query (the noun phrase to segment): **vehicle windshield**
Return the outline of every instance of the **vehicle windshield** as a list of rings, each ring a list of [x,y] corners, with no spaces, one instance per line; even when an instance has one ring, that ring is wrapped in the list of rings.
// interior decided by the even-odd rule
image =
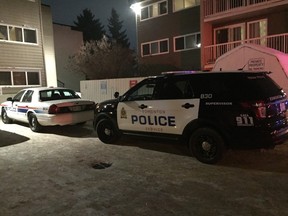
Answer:
[[[68,89],[50,89],[46,90],[40,91],[40,100],[43,101],[59,100],[64,99],[79,99],[80,97],[75,91]]]

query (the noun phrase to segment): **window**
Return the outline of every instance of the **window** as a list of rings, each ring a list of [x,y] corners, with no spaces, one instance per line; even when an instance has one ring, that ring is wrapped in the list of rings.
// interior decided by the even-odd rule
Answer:
[[[160,16],[166,14],[167,14],[168,10],[167,9],[167,1],[161,1],[163,2],[156,3],[146,6],[141,9],[141,15],[140,19],[141,21],[144,20],[155,17]]]
[[[21,72],[13,72],[13,84],[16,85],[26,85],[26,82],[25,73]]]
[[[222,27],[214,30],[214,44],[219,44],[216,49],[215,56],[216,58],[220,56],[234,48],[242,44],[242,42],[245,38],[245,23],[240,23],[238,24]]]
[[[34,92],[35,91],[29,90],[25,93],[25,94],[22,100],[22,102],[31,102],[32,100],[32,96]]]
[[[189,78],[186,76],[184,77],[176,77],[164,79],[163,80],[162,86],[159,88],[158,92],[157,96],[156,94],[157,99],[166,99],[164,100],[171,99],[185,99],[192,98],[195,96],[194,95],[190,82]]]
[[[175,37],[174,40],[174,50],[177,51],[182,51],[187,50],[200,48],[201,44],[201,42],[200,33],[194,33],[192,34],[185,35],[183,36]]]
[[[155,41],[143,44],[142,43],[141,49],[142,47],[142,56],[156,55],[168,53],[168,39],[164,39],[164,40]]]
[[[9,39],[12,41],[16,41],[20,42],[24,41],[21,39],[23,38],[22,35],[22,29],[17,27],[9,26]]]
[[[267,36],[267,20],[265,19],[261,20],[259,20],[251,22],[248,22],[247,24],[248,38],[250,39],[257,38],[257,40],[255,42],[258,44],[265,45],[266,41],[265,39],[261,39],[259,38]]]
[[[40,96],[40,101],[49,101],[53,100],[68,99],[74,99],[79,98],[79,97],[75,91],[68,89],[52,89],[50,90],[44,90],[39,92]]]
[[[24,29],[24,42],[29,43],[37,43],[36,32],[35,30],[28,29]]]
[[[38,85],[40,84],[39,79],[40,81],[39,73],[37,72],[27,72],[27,75],[28,85]]]
[[[228,26],[222,27],[214,30],[215,34],[215,44],[218,44],[232,42],[244,40],[245,34],[245,25],[244,23],[240,23],[240,24]]]
[[[7,26],[0,25],[0,40],[8,40],[8,35]]]
[[[22,85],[20,86],[31,85],[40,85],[40,74],[39,72],[27,71],[0,71],[0,85],[3,86],[17,86]]]
[[[9,41],[13,42],[24,43],[37,44],[37,34],[36,29],[34,29],[26,28],[18,26],[6,25],[1,24],[0,27],[0,42],[3,41]]]
[[[200,0],[173,0],[174,10],[175,11],[177,11],[188,8],[200,5]]]
[[[25,92],[25,90],[23,90],[18,93],[13,97],[13,101],[20,101],[22,97]]]
[[[11,74],[11,72],[0,72],[0,85],[12,85]]]
[[[130,90],[125,97],[125,100],[129,101],[146,100],[150,100],[154,99],[155,90],[157,82],[157,80],[156,79],[152,79],[150,80],[146,80],[141,83],[143,84],[139,84],[137,87]]]

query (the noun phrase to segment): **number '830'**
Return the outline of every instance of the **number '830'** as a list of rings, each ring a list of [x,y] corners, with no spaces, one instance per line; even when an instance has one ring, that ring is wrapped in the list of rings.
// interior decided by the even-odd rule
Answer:
[[[200,97],[200,99],[211,99],[213,95],[211,94],[201,94]]]

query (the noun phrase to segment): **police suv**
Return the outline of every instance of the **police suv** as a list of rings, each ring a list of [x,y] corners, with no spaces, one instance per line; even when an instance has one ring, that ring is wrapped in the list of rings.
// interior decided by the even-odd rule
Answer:
[[[187,143],[191,154],[195,156],[201,162],[213,164],[221,159],[225,149],[235,147],[250,147],[271,148],[287,139],[288,131],[288,124],[286,113],[288,106],[286,95],[283,91],[269,76],[268,72],[249,72],[237,71],[235,72],[172,72],[145,79],[116,99],[105,101],[97,105],[93,124],[100,140],[105,143],[115,143],[123,133],[154,136],[181,138]]]

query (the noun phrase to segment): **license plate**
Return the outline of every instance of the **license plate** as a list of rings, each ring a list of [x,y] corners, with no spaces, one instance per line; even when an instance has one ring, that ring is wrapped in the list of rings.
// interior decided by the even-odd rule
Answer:
[[[81,111],[81,109],[82,111],[81,106],[72,106],[74,107],[70,107],[70,110],[74,112]]]

